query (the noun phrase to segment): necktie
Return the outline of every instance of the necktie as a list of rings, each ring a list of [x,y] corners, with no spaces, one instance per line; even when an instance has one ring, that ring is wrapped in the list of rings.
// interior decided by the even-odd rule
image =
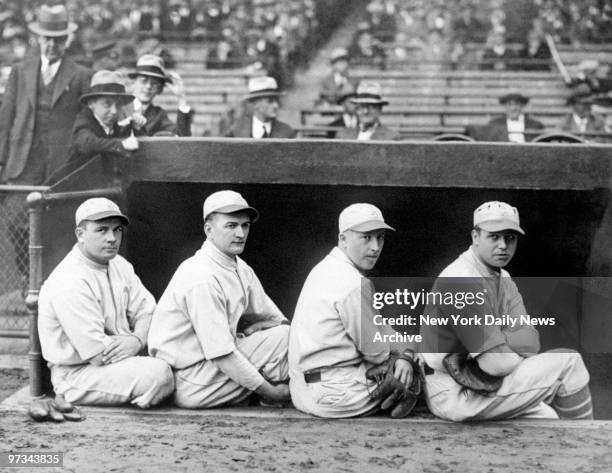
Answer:
[[[52,65],[56,62],[54,61],[53,63],[49,62],[47,62],[46,66],[41,67],[41,71],[42,79],[44,84],[47,85],[53,80],[52,69]]]
[[[263,125],[263,131],[262,138],[268,138],[269,136],[268,131],[267,133],[267,129],[265,125]]]

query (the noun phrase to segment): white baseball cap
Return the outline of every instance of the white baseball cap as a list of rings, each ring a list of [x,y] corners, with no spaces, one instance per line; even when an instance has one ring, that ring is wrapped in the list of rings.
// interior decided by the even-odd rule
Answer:
[[[106,198],[99,197],[101,198],[91,198],[82,203],[77,209],[75,213],[75,220],[77,227],[83,220],[96,221],[108,218],[115,217],[120,218],[125,225],[129,225],[129,220],[121,211],[117,204]]]
[[[491,201],[483,204],[474,211],[473,222],[473,227],[478,227],[490,232],[496,232],[504,230],[514,230],[524,235],[525,233],[520,226],[519,214],[517,209],[506,203],[498,201]]]
[[[343,233],[348,230],[363,232],[367,232],[379,229],[387,229],[395,231],[395,229],[385,223],[382,213],[376,206],[366,203],[357,203],[349,206],[340,213],[339,220],[339,232]]]
[[[237,192],[230,190],[223,190],[214,193],[207,197],[203,205],[203,219],[206,220],[209,215],[215,212],[220,213],[233,213],[238,211],[247,210],[251,215],[251,221],[254,222],[259,218],[259,212],[254,208],[249,206],[246,200]]]

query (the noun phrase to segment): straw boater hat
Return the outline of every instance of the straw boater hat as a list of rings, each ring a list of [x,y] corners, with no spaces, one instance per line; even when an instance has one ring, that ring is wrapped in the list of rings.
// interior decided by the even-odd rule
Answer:
[[[351,102],[358,104],[369,104],[382,106],[384,105],[388,105],[389,101],[382,100],[381,93],[381,85],[377,82],[369,82],[368,81],[359,83],[355,97],[351,98]]]
[[[68,14],[65,6],[61,5],[50,6],[46,5],[42,5],[37,16],[37,21],[28,24],[29,30],[38,35],[49,37],[57,37],[66,36],[77,30],[78,26],[74,23],[68,21]]]
[[[332,52],[330,58],[330,63],[332,64],[340,60],[344,60],[348,61],[349,57],[348,50],[345,48],[339,47],[341,48],[335,48]]]
[[[150,54],[146,54],[138,59],[136,66],[136,70],[129,73],[128,76],[133,79],[138,76],[143,76],[156,78],[161,80],[164,82],[172,82],[165,70],[164,66],[164,62],[162,58],[158,56]]]
[[[92,76],[89,90],[79,98],[79,101],[85,105],[89,99],[104,97],[112,97],[116,98],[124,105],[125,105],[133,101],[135,97],[131,94],[126,93],[125,87],[119,74],[115,72],[106,70],[102,70],[97,72]]]
[[[525,105],[529,102],[530,98],[523,95],[517,91],[512,91],[500,97],[499,100],[500,104],[504,105],[508,102],[513,101],[517,102],[523,105]]]
[[[266,76],[258,76],[250,79],[248,83],[248,94],[245,99],[249,101],[265,97],[278,97],[285,94],[279,90],[276,80],[272,77]]]

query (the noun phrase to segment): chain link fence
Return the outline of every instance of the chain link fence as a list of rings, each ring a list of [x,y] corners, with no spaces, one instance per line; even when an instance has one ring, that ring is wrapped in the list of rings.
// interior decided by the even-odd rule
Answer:
[[[28,287],[29,262],[28,247],[29,243],[28,216],[26,198],[30,190],[18,189],[7,189],[12,186],[0,186],[0,333],[11,336],[26,337],[29,324],[27,308],[25,303]]]

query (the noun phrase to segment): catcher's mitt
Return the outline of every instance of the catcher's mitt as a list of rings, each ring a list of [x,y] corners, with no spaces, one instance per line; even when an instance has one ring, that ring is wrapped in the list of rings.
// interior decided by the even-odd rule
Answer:
[[[479,366],[476,360],[472,358],[468,358],[467,354],[454,353],[446,356],[443,361],[444,366],[449,374],[458,384],[484,394],[495,392],[501,387],[504,378],[491,375],[483,371]]]
[[[56,422],[63,422],[64,420],[75,421],[83,420],[85,417],[78,408],[75,407],[66,401],[60,396],[58,396],[54,399],[49,398],[35,399],[30,405],[28,411],[28,415],[34,420],[38,422],[49,420]]]
[[[414,407],[421,392],[421,385],[420,371],[415,361],[410,357],[392,352],[389,358],[382,364],[369,368],[366,372],[366,378],[376,381],[377,386],[370,394],[371,399],[382,400],[381,407],[384,411],[391,408],[390,416],[394,418],[400,418],[408,416]],[[395,364],[398,359],[404,359],[410,362],[412,369],[412,379],[410,385],[406,385],[394,377],[394,370]]]

